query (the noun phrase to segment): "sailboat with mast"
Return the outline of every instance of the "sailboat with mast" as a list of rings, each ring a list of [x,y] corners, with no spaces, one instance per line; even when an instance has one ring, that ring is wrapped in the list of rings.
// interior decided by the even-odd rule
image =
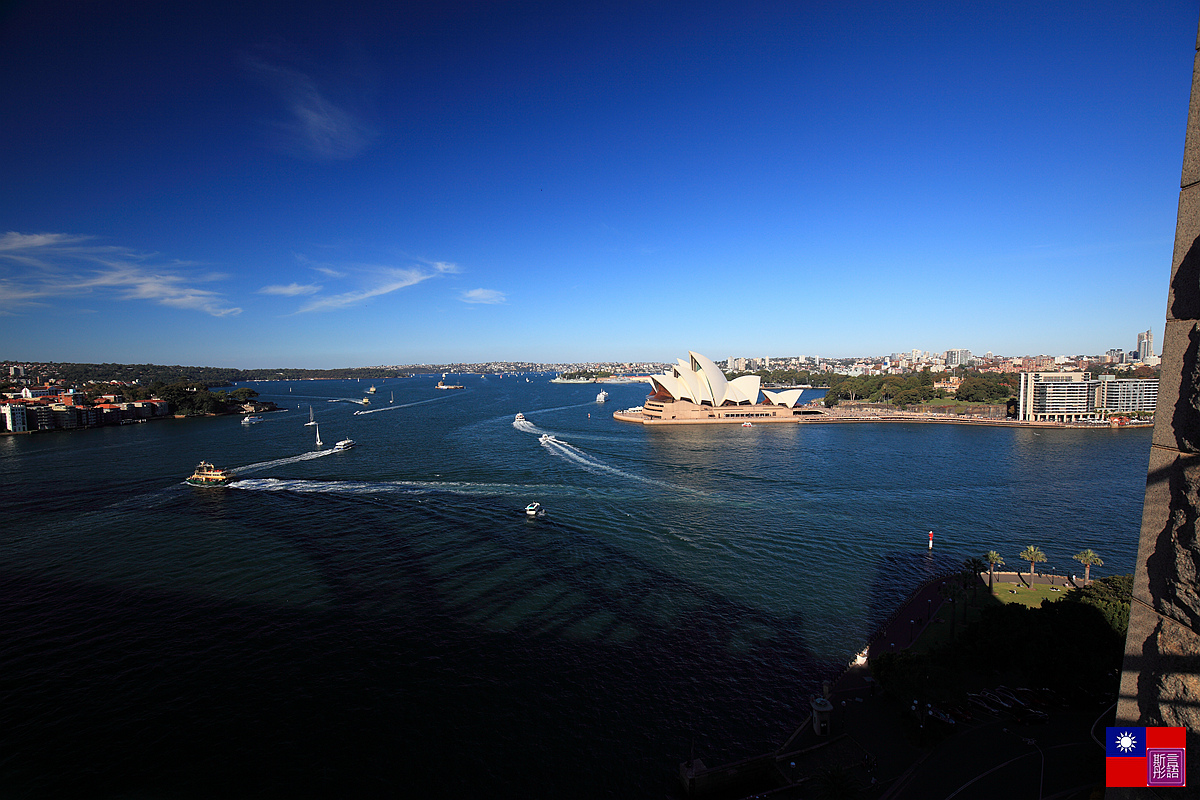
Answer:
[[[316,427],[316,438],[315,445],[320,448],[323,444],[320,438],[319,429],[319,424]],[[316,425],[316,423],[313,424]]]
[[[313,409],[311,405],[309,407],[309,421],[303,424],[306,426],[313,426],[317,424],[315,421]]]

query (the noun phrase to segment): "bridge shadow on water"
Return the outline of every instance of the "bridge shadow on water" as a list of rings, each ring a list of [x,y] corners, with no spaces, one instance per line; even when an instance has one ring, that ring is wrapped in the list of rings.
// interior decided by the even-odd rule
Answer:
[[[777,616],[725,597],[718,589],[682,579],[572,524],[529,522],[501,500],[453,495],[296,495],[289,492],[229,492],[219,501],[181,492],[177,503],[203,515],[213,530],[237,524],[301,554],[322,585],[324,602],[289,603],[60,578],[23,572],[0,572],[0,632],[5,664],[0,694],[0,792],[25,797],[153,795],[157,797],[385,797],[408,794],[460,796],[485,789],[489,796],[642,796],[673,791],[677,763],[694,754],[716,763],[776,748],[802,719],[811,694],[842,665],[816,661],[806,644],[801,616]]]

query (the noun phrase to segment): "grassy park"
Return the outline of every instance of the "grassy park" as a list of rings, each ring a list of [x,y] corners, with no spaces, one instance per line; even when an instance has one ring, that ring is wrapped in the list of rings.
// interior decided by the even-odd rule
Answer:
[[[985,578],[976,587],[966,589],[961,598],[953,602],[944,602],[939,610],[934,613],[933,620],[916,639],[911,647],[914,652],[923,653],[949,645],[955,636],[967,627],[979,621],[984,609],[1009,604],[1022,605],[1031,608],[1039,608],[1044,600],[1057,601],[1065,597],[1066,591],[1058,587],[1042,584],[1027,585],[1024,581],[1016,583],[996,582],[992,593],[988,591]]]

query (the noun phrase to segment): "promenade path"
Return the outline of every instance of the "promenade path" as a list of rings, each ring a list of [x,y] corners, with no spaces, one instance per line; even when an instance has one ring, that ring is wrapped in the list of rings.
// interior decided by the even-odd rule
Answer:
[[[828,737],[817,736],[808,719],[775,754],[780,772],[793,786],[801,786],[814,775],[834,765],[853,769],[869,787],[865,796],[889,800],[925,800],[931,798],[1039,797],[1086,798],[1103,782],[1103,751],[1089,739],[1096,712],[1057,711],[1046,726],[1027,726],[1006,718],[978,715],[953,736],[937,741],[922,738],[916,719],[903,704],[876,691],[867,661],[884,653],[903,651],[919,638],[929,624],[946,625],[949,611],[941,589],[943,580],[937,578],[920,588],[883,624],[866,648],[866,658],[858,658],[830,688],[829,698],[833,706]],[[997,595],[1007,587],[1030,586],[1029,573],[997,572],[994,576]],[[1062,575],[1033,575],[1033,584],[1067,588],[1084,583]],[[980,576],[984,593],[988,577],[986,572]],[[788,790],[779,790],[778,796],[786,798]]]

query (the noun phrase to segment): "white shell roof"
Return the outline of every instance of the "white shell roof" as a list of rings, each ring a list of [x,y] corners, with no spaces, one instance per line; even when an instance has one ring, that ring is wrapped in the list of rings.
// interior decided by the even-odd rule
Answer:
[[[720,406],[728,403],[737,404],[756,404],[760,388],[760,377],[752,375],[743,376],[732,381],[728,380],[717,365],[706,357],[693,351],[689,351],[690,363],[678,358],[678,363],[670,372],[650,377],[652,385],[657,391],[668,393],[674,400],[689,400],[694,403]]]

